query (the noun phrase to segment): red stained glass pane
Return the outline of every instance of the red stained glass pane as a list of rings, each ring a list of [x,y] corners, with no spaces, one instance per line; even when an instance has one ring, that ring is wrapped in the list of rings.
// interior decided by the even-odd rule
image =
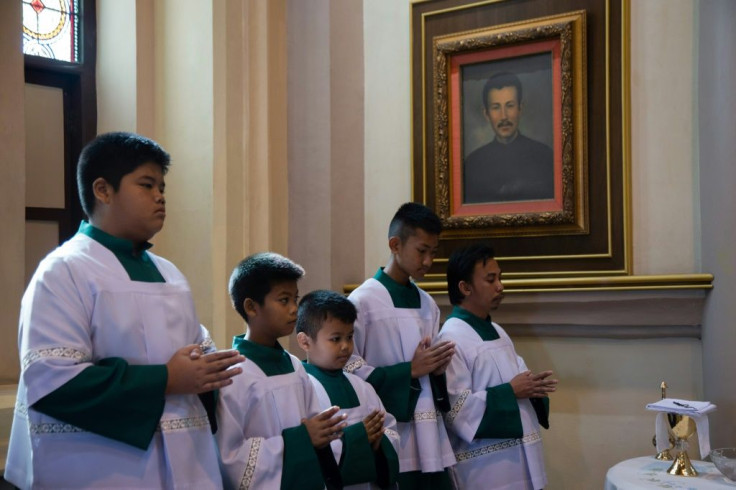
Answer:
[[[30,4],[36,13],[41,13],[41,12],[45,7],[42,1],[40,0],[33,0]]]

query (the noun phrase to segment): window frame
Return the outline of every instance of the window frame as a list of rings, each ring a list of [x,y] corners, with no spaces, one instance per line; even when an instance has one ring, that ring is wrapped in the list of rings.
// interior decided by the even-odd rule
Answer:
[[[63,90],[64,152],[64,185],[65,203],[63,208],[26,207],[26,220],[41,221],[53,221],[58,223],[60,244],[74,235],[84,215],[77,193],[76,180],[76,169],[79,156],[83,147],[96,136],[97,124],[96,89],[96,0],[79,0],[81,26],[79,26],[80,45],[79,62],[70,62],[37,56],[24,54],[25,82],[39,85],[59,88]]]

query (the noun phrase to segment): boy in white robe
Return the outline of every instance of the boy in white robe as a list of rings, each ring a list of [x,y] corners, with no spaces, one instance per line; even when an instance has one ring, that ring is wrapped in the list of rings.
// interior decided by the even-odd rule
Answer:
[[[549,393],[555,391],[557,380],[551,379],[552,371],[545,371],[535,374],[529,371],[522,358],[516,354],[513,344],[504,330],[490,319],[489,312],[497,308],[503,299],[501,272],[492,249],[484,244],[455,250],[449,259],[447,271],[449,299],[455,308],[442,327],[439,337],[455,342],[456,352],[447,371],[447,382],[452,408],[445,418],[458,463],[452,470],[454,484],[458,489],[475,488],[521,490],[538,490],[546,485],[540,426],[548,428]]]
[[[440,489],[451,488],[447,470],[455,461],[440,410],[449,410],[444,373],[454,352],[454,345],[450,342],[433,342],[439,329],[439,309],[430,296],[415,285],[410,279],[421,279],[429,270],[437,252],[442,225],[438,217],[424,205],[408,202],[399,208],[389,226],[388,243],[391,254],[388,264],[349,295],[359,314],[355,324],[355,353],[344,369],[355,374],[373,385],[386,408],[396,419],[401,442],[399,453],[400,466],[399,485],[402,489]]]
[[[235,351],[215,352],[207,330],[198,323],[188,282],[172,263],[147,251],[152,246],[148,242],[163,226],[165,216],[164,177],[169,165],[169,155],[154,141],[129,133],[110,133],[99,136],[84,149],[79,159],[77,181],[82,206],[90,221],[82,223],[78,233],[41,261],[22,299],[19,330],[21,373],[4,478],[21,488],[222,488],[209,414],[214,410],[213,390],[227,386],[241,369],[226,369],[244,359]]]
[[[353,490],[394,487],[398,471],[398,457],[396,451],[400,443],[394,417],[386,411],[372,386],[355,375],[344,373],[343,368],[353,353],[353,326],[357,313],[354,305],[342,295],[332,291],[318,290],[309,293],[300,302],[296,329],[298,343],[307,354],[307,360],[304,365],[314,386],[322,408],[339,405],[348,425],[343,432],[343,437],[331,443],[336,459],[339,463],[344,488]]]
[[[239,263],[230,277],[229,290],[234,308],[247,323],[247,334],[234,337],[234,347],[248,359],[241,366],[245,374],[237,378],[230,389],[222,391],[217,410],[219,429],[216,435],[221,457],[221,467],[226,488],[267,490],[272,489],[304,489],[341,488],[340,474],[329,443],[341,437],[345,418],[336,406],[322,411],[309,378],[300,361],[282,348],[277,339],[292,334],[297,318],[298,280],[304,273],[302,268],[287,258],[274,253],[259,253],[248,257]]]

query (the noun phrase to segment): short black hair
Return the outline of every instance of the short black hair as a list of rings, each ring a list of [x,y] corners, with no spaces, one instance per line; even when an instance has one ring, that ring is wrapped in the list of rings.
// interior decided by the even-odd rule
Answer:
[[[298,281],[304,274],[304,268],[282,255],[272,252],[261,252],[249,256],[244,259],[234,268],[229,281],[229,292],[233,307],[247,323],[248,319],[244,307],[244,301],[249,298],[262,306],[266,296],[276,284],[289,281]]]
[[[464,297],[459,288],[459,282],[463,281],[472,282],[475,265],[480,261],[484,266],[490,260],[494,259],[495,254],[493,248],[486,244],[478,244],[456,249],[451,255],[448,261],[447,271],[448,293],[451,304],[455,305],[459,305],[463,302]]]
[[[517,101],[520,104],[522,100],[522,86],[520,80],[515,74],[508,72],[503,72],[492,75],[486,82],[482,90],[483,103],[486,111],[488,111],[488,95],[491,90],[495,89],[499,90],[506,87],[513,87],[516,89]]]
[[[412,202],[408,202],[401,205],[390,222],[388,235],[389,239],[394,236],[398,236],[403,244],[408,237],[414,234],[418,228],[432,235],[439,235],[442,230],[442,224],[440,219],[434,212],[424,205]]]
[[[99,135],[84,147],[79,157],[77,169],[77,187],[82,208],[87,216],[91,217],[95,208],[95,198],[92,185],[96,179],[103,178],[117,192],[122,178],[144,164],[151,162],[159,166],[163,174],[167,173],[170,162],[170,155],[156,142],[148,138],[130,132],[113,132]]]
[[[330,290],[316,290],[309,293],[302,298],[299,304],[297,321],[296,326],[296,333],[303,332],[313,339],[316,339],[318,331],[320,330],[324,321],[331,317],[346,323],[353,324],[357,317],[357,311],[355,305],[343,295]]]

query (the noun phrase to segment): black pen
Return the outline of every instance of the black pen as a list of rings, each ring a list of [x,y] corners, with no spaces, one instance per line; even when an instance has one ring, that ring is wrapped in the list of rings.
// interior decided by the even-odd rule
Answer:
[[[694,409],[695,408],[687,404],[682,403],[675,401],[673,401],[673,405],[674,404],[681,407],[692,409]]]

